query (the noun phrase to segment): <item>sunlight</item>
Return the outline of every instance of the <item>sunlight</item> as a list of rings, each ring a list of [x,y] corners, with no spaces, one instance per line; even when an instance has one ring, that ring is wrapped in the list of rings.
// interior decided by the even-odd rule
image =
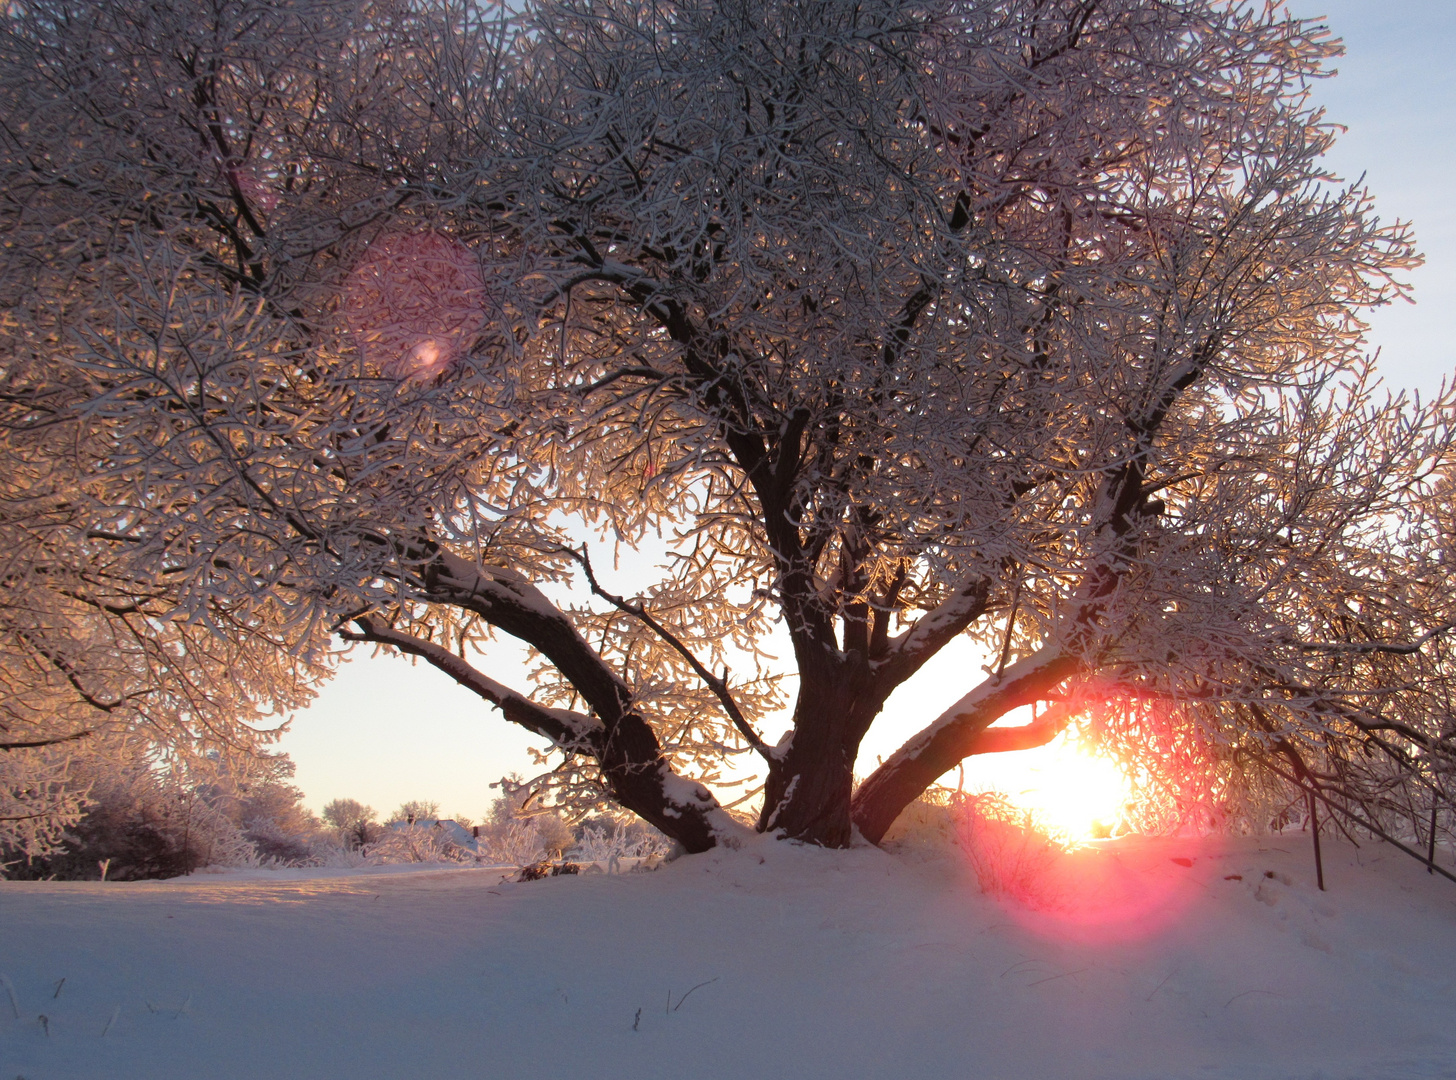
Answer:
[[[1135,798],[1132,786],[1118,764],[1070,729],[1045,747],[1005,754],[991,755],[1002,760],[986,763],[996,767],[996,785],[1014,805],[1031,813],[1048,834],[1073,843],[1110,836],[1122,826],[1128,804]]]
[[[975,781],[994,793],[968,799],[969,813],[961,841],[982,890],[1010,901],[1007,910],[1032,932],[1060,939],[1102,943],[1138,940],[1156,933],[1182,916],[1192,895],[1183,878],[1166,873],[1167,860],[1185,868],[1201,857],[1202,839],[1180,836],[1171,850],[1166,842],[1143,838],[1141,843],[1102,844],[1094,842],[1127,832],[1137,807],[1137,790],[1117,762],[1081,732],[1070,728],[1048,745],[1030,750],[984,755],[967,763],[967,783]]]

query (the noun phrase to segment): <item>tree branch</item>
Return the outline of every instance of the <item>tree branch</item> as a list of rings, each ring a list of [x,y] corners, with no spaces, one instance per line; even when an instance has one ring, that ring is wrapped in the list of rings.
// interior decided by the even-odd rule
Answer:
[[[650,628],[685,660],[704,683],[712,690],[735,727],[755,750],[768,760],[774,752],[755,731],[736,703],[725,680],[719,678],[703,665],[683,642],[656,619],[640,604],[631,603],[601,587],[594,574],[585,546],[581,552],[568,548],[561,549],[582,566],[592,592],[610,603],[619,610],[638,619]]]
[[[1298,648],[1304,651],[1336,653],[1342,653],[1408,655],[1418,654],[1425,644],[1456,626],[1456,622],[1448,622],[1429,631],[1412,641],[1404,643],[1356,642],[1319,642],[1299,643]]]
[[[1290,774],[1260,755],[1256,757],[1260,764],[1283,779],[1308,793],[1331,809],[1346,817],[1357,825],[1416,859],[1431,870],[1456,883],[1456,875],[1439,866],[1392,836],[1364,817],[1330,798],[1316,782],[1304,783],[1295,775]]]
[[[908,631],[888,641],[883,658],[874,662],[872,667],[877,675],[887,680],[891,689],[907,680],[925,663],[985,612],[990,594],[990,583],[984,576],[976,575],[963,582],[954,593],[933,610],[922,616]]]
[[[1080,706],[1073,702],[1061,702],[1054,705],[1028,724],[1014,727],[990,727],[983,730],[975,739],[967,756],[991,753],[1011,752],[1035,748],[1048,744],[1064,731],[1073,717],[1080,711]]]
[[[940,776],[975,751],[977,743],[991,724],[1013,709],[1046,698],[1054,688],[1083,669],[1082,660],[1051,645],[1011,665],[1001,675],[988,678],[900,748],[861,784],[853,797],[852,816],[863,837],[877,844],[902,810]]]
[[[578,631],[570,619],[522,575],[506,568],[478,566],[438,548],[424,570],[424,599],[450,604],[473,612],[491,624],[538,649],[578,691],[609,730],[627,713],[633,696],[627,684],[616,675]]]
[[[457,683],[498,707],[508,720],[550,740],[556,745],[568,751],[595,754],[599,752],[604,727],[593,717],[567,710],[547,708],[487,677],[457,655],[440,645],[417,637],[389,626],[372,616],[364,615],[354,619],[358,632],[342,629],[338,632],[345,640],[383,644],[403,653],[419,657],[449,676]]]
[[[20,749],[39,748],[79,740],[94,734],[94,730],[88,729],[62,736],[51,738],[23,741],[0,741],[0,750],[8,751]]]

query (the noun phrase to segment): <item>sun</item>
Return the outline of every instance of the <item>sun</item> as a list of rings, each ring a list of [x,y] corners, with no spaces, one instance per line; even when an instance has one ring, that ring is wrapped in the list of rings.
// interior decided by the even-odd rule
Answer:
[[[1125,825],[1128,810],[1136,795],[1128,778],[1115,760],[1099,751],[1086,737],[1070,729],[1042,748],[990,755],[976,763],[985,769],[984,779],[1020,809],[1030,812],[1037,823],[1050,835],[1074,843],[1106,837]]]

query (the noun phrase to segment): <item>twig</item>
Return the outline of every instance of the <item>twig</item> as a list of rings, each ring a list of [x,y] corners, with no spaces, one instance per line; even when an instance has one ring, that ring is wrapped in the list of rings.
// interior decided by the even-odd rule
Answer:
[[[1178,968],[1176,965],[1153,989],[1145,999],[1145,1001],[1150,1002],[1154,996],[1161,988],[1177,972]]]
[[[1303,651],[1370,653],[1380,653],[1396,655],[1411,655],[1419,652],[1425,643],[1453,628],[1456,623],[1448,622],[1429,631],[1409,643],[1353,642],[1318,642],[1300,643],[1298,647]]]
[[[1307,790],[1306,795],[1310,819],[1318,886],[1320,891],[1325,891],[1322,863],[1319,824],[1316,805],[1312,791]]]
[[[1433,792],[1429,829],[1427,860],[1428,873],[1434,873],[1435,865],[1434,861],[1436,842],[1438,801]]]
[[[39,748],[79,740],[87,737],[94,733],[92,730],[88,729],[62,736],[36,740],[14,741],[0,741],[0,750],[9,751],[18,749]]]
[[[1012,972],[1019,968],[1029,964],[1034,964],[1042,962],[1036,959],[1024,959],[1014,964],[1001,973],[1000,978],[1004,978]]]
[[[114,1007],[109,1019],[103,1029],[100,1037],[105,1037],[118,1018],[122,1007],[118,1005]]]
[[[1226,1009],[1235,1001],[1243,997],[1254,994],[1263,994],[1285,998],[1288,996],[1271,990],[1253,989],[1235,995],[1228,1000],[1224,1007]]]
[[[755,731],[734,700],[726,682],[711,673],[682,641],[655,618],[639,603],[632,603],[603,589],[596,579],[585,546],[581,552],[563,546],[561,551],[573,558],[582,566],[592,592],[625,613],[633,616],[645,624],[682,657],[717,698],[733,724],[754,749],[766,758],[772,759],[772,750]]]
[[[1294,776],[1261,757],[1256,759],[1272,772],[1290,782],[1312,793],[1314,797],[1331,809],[1347,817],[1356,824],[1424,864],[1429,862],[1421,854],[1394,838],[1374,824],[1353,811],[1333,801],[1322,792],[1306,785]],[[1430,863],[1427,868],[1456,883],[1456,875],[1439,866]]]
[[[1083,968],[1046,977],[1027,984],[1027,987],[1039,985],[1043,983],[1067,977],[1075,976],[1088,970],[1089,969]]]
[[[20,1013],[17,996],[16,992],[11,981],[7,975],[0,973],[0,983],[3,983],[5,989],[9,997],[15,1019],[20,1019]]]
[[[689,989],[672,1009],[673,1012],[677,1011],[690,994],[694,992],[695,990],[715,982],[719,980],[722,976],[718,976],[700,983]]]

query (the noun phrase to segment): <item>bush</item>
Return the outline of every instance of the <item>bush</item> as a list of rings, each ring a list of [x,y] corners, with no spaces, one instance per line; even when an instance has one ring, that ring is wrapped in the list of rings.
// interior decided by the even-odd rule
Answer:
[[[584,824],[579,830],[575,852],[583,862],[610,862],[621,859],[659,857],[665,855],[673,842],[663,834],[644,823],[634,828],[638,823],[625,823],[610,820],[592,824]]]
[[[99,879],[105,863],[107,877],[115,881],[174,877],[207,865],[247,865],[256,861],[256,851],[236,823],[206,799],[144,762],[108,768],[89,779],[88,806],[82,818],[67,832],[60,851],[10,867],[10,876],[24,878]]]
[[[990,895],[1008,897],[1035,907],[1050,907],[1059,901],[1058,890],[1053,881],[1054,870],[1066,854],[1066,849],[1043,830],[1030,812],[1015,807],[999,794],[983,793],[969,796],[958,796],[952,807],[955,814],[958,842],[968,857],[982,891]]]
[[[293,774],[293,763],[284,755],[249,755],[230,760],[208,756],[168,770],[122,744],[106,756],[96,755],[77,765],[71,782],[85,793],[84,811],[63,835],[60,848],[43,857],[6,851],[8,876],[24,878],[98,879],[124,880],[175,877],[206,866],[247,866],[261,863],[304,865],[318,861],[319,823],[300,805],[301,792],[283,781]]]
[[[431,862],[461,862],[474,859],[475,853],[456,845],[443,830],[431,824],[395,824],[381,832],[380,838],[361,849],[361,853],[371,865]]]

